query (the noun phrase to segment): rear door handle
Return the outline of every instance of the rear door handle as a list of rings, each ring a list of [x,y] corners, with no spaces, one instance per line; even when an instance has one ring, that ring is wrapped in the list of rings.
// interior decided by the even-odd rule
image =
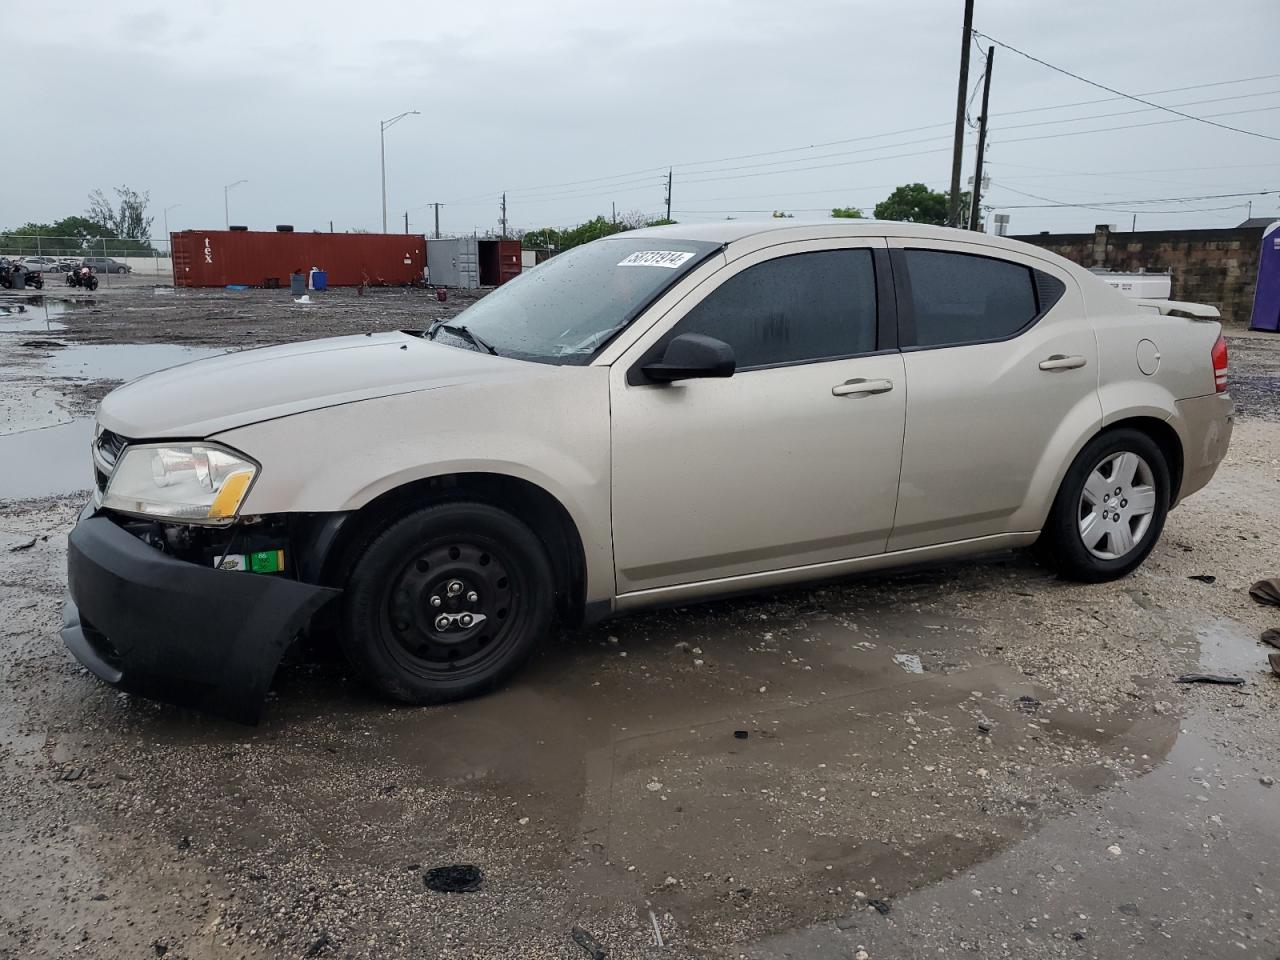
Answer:
[[[885,379],[874,379],[856,378],[832,387],[832,395],[837,397],[887,393],[892,390],[893,384],[891,380]]]
[[[1081,368],[1086,365],[1086,358],[1081,356],[1070,356],[1059,354],[1055,354],[1039,363],[1039,370],[1050,371]]]

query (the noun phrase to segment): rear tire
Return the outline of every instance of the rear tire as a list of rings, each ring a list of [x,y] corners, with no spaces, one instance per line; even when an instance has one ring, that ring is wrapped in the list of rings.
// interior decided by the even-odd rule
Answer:
[[[408,703],[429,704],[465,699],[489,691],[515,672],[550,628],[554,614],[552,568],[543,543],[524,523],[499,508],[476,502],[451,502],[422,508],[393,523],[366,546],[356,561],[346,585],[341,642],[344,654],[360,676],[385,696]]]
[[[1066,473],[1036,548],[1037,555],[1066,579],[1094,583],[1119,579],[1138,567],[1153,549],[1163,529],[1169,508],[1171,484],[1167,460],[1157,444],[1146,434],[1128,427],[1102,433],[1085,446]]]

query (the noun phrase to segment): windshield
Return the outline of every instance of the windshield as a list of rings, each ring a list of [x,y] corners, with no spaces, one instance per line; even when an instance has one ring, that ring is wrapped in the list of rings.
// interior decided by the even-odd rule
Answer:
[[[501,356],[547,363],[584,365],[649,303],[721,245],[716,243],[658,238],[628,238],[624,235],[595,241],[564,252],[519,275],[447,322],[454,327],[463,327]]]

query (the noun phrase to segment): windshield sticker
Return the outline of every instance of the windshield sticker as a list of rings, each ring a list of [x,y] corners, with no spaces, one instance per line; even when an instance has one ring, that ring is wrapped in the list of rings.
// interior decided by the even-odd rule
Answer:
[[[674,269],[678,267],[694,256],[693,252],[651,250],[634,252],[616,265],[620,267],[643,266],[653,266]]]

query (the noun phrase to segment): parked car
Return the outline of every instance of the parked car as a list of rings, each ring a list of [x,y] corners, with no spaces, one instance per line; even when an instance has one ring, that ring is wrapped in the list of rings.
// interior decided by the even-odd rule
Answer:
[[[108,257],[85,257],[80,261],[82,265],[87,265],[97,273],[108,273],[121,274],[131,272],[132,267]]]
[[[55,258],[46,256],[31,256],[21,258],[20,262],[25,267],[28,272],[57,272],[58,262]]]
[[[1228,448],[1233,418],[1221,324],[1142,311],[1087,271],[1049,252],[1008,239],[904,223],[756,224],[737,222],[628,231],[563,253],[423,333],[386,332],[265,348],[192,363],[118,388],[100,403],[93,451],[97,488],[69,538],[65,643],[93,673],[114,684],[253,721],[284,649],[300,630],[330,618],[353,669],[386,697],[421,704],[481,694],[511,675],[558,618],[573,625],[656,604],[671,604],[1031,545],[1065,578],[1094,582],[1124,577],[1155,547],[1169,509],[1208,483]]]
[[[59,258],[56,264],[56,271],[64,273],[78,268],[81,264],[80,258]]]

